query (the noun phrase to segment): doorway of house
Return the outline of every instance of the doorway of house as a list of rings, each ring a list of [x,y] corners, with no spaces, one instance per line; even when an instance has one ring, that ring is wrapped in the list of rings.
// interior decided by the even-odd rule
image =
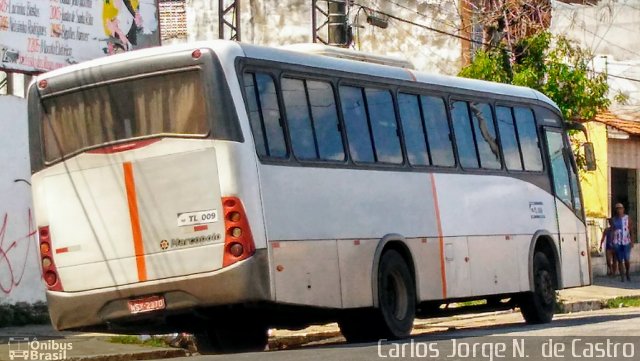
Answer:
[[[611,206],[614,207],[616,203],[623,203],[626,212],[634,222],[636,225],[638,218],[637,178],[635,169],[619,168],[611,168]],[[613,209],[610,211],[613,216],[615,214]],[[637,239],[633,241],[637,242]]]

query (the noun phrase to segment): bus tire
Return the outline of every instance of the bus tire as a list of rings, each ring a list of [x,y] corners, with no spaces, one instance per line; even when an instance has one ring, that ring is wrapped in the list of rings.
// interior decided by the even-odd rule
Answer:
[[[522,315],[528,324],[539,324],[551,322],[556,308],[556,273],[547,256],[542,252],[535,252],[533,260],[533,272],[534,290],[522,294],[520,298],[519,304]]]
[[[380,339],[396,339],[407,337],[412,330],[416,307],[416,294],[414,281],[409,267],[402,256],[396,250],[388,250],[382,254],[378,269],[378,308],[351,311],[338,322],[342,333],[348,342],[359,342],[372,341]]]
[[[259,325],[244,324],[242,327],[234,326],[217,329],[208,329],[203,332],[196,334],[196,343],[198,352],[204,355],[208,354],[250,352],[264,351],[268,341],[268,327]]]

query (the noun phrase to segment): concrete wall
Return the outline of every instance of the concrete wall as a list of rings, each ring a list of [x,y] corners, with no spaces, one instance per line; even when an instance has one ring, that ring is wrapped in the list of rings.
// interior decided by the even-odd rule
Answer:
[[[459,39],[389,18],[389,26],[385,29],[372,27],[366,23],[365,11],[356,6],[351,6],[349,16],[354,26],[354,41],[353,48],[379,54],[399,55],[411,60],[418,69],[434,73],[454,75],[461,69],[461,45]],[[311,8],[311,0],[242,0],[241,13],[242,41],[252,43],[273,46],[297,43],[307,43],[312,41]],[[405,19],[451,33],[457,33],[460,26],[460,18],[457,0],[408,0],[391,2],[379,0],[365,2],[368,7]],[[218,39],[217,1],[203,0],[187,0],[187,32],[189,41]]]
[[[556,34],[562,34],[587,46],[596,54],[608,54],[619,60],[636,60],[640,58],[638,51],[638,37],[631,35],[640,33],[640,5],[637,0],[601,0],[594,5],[569,4],[555,0],[552,0],[552,20],[550,30]]]
[[[31,190],[29,184],[21,180],[30,180],[30,172],[28,150],[27,125],[27,108],[26,99],[12,96],[0,96],[0,165],[0,304],[7,303],[14,303],[22,301],[31,303],[44,300],[44,287],[42,282],[37,250],[37,241],[31,213]]]
[[[640,79],[640,39],[637,35],[640,31],[640,3],[636,0],[601,0],[595,5],[569,4],[553,0],[552,20],[550,30],[553,34],[562,35],[574,40],[583,48],[588,49],[595,55],[593,67],[596,71],[605,72],[614,76],[621,76],[634,79]],[[619,90],[630,97],[629,104],[640,105],[640,83],[615,77],[609,77],[609,84],[612,90],[609,95],[614,95]],[[614,103],[613,108],[618,107]]]

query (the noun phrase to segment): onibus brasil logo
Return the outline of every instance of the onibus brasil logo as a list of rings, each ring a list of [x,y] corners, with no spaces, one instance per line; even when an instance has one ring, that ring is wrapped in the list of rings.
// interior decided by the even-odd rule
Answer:
[[[9,347],[9,360],[42,361],[46,361],[63,360],[67,359],[67,352],[73,349],[72,343],[64,340],[53,340],[39,341],[35,338],[31,339],[28,337],[10,337],[8,345]]]

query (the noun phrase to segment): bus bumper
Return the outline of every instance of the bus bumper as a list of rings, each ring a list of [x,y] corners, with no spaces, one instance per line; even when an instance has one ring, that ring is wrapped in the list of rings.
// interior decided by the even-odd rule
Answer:
[[[257,251],[252,257],[225,268],[210,272],[108,288],[77,292],[62,292],[50,291],[46,293],[50,317],[53,325],[58,330],[64,330],[105,326],[112,321],[127,321],[137,317],[129,312],[128,300],[147,296],[160,295],[164,297],[166,309],[162,311],[154,311],[144,314],[148,317],[162,317],[168,312],[190,311],[196,308],[270,300],[269,275],[267,249]]]

